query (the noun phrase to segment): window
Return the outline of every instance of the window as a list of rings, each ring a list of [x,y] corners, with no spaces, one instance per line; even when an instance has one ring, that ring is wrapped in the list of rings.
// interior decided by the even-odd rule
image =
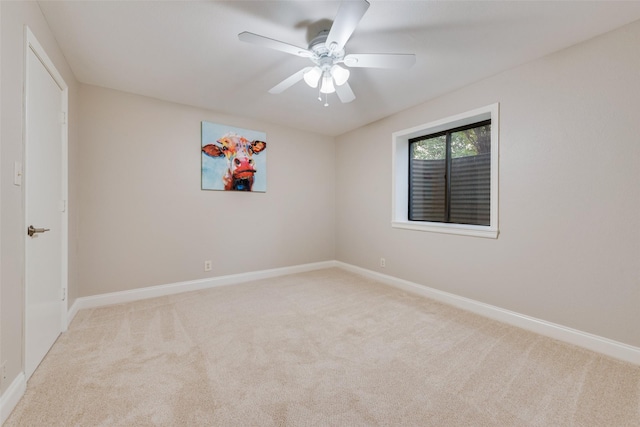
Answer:
[[[495,238],[498,234],[497,220],[498,156],[498,104],[490,106],[393,134],[393,202],[392,227]]]
[[[426,221],[463,224],[490,225],[490,161],[491,155],[490,134],[491,120],[409,140],[409,193],[408,220],[413,221]]]

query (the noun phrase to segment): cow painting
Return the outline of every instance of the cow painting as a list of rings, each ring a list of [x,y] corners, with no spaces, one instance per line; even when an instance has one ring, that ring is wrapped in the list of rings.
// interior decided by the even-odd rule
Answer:
[[[266,135],[258,132],[220,126],[203,121],[202,172],[202,189],[209,189],[231,191],[257,191],[262,192],[266,191]]]

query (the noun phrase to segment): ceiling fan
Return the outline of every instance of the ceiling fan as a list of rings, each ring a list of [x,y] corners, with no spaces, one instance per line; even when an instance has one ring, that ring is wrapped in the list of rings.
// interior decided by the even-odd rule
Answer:
[[[416,62],[415,54],[346,54],[344,47],[367,10],[370,4],[367,0],[358,0],[354,1],[344,0],[340,5],[336,16],[330,29],[322,30],[309,44],[308,48],[302,48],[283,42],[249,32],[242,32],[238,36],[241,41],[255,44],[310,59],[314,65],[306,67],[287,78],[268,91],[273,94],[279,94],[303,79],[312,89],[320,86],[318,98],[322,102],[322,94],[326,94],[324,106],[328,106],[327,95],[335,92],[343,104],[353,101],[356,97],[347,81],[350,75],[350,71],[339,64],[352,68],[356,67],[365,68],[409,68]]]

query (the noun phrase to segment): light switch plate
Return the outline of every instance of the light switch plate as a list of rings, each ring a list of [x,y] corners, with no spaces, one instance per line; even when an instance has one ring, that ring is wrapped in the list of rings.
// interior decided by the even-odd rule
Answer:
[[[22,163],[18,161],[14,161],[14,185],[19,186],[23,185],[22,184],[22,178],[23,174],[22,167]]]

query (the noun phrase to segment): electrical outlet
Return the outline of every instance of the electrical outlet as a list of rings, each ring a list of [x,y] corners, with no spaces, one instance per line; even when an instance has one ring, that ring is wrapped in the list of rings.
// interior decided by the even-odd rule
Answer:
[[[210,260],[206,260],[204,263],[204,271],[207,272],[212,270],[212,261]]]
[[[385,268],[386,266],[386,262],[385,258],[380,258],[380,266],[381,268]]]

